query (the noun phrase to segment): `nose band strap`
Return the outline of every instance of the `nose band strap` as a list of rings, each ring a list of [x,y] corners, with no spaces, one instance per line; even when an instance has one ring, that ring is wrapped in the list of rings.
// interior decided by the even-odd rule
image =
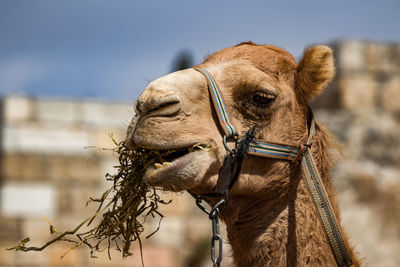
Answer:
[[[251,142],[250,147],[248,153],[252,155],[271,158],[287,160],[295,160],[299,152],[299,147],[286,145],[281,144],[277,143],[268,142],[256,139],[252,144]],[[239,141],[243,140],[243,136],[238,138]]]
[[[218,87],[216,83],[209,72],[202,68],[198,67],[194,67],[194,69],[198,71],[206,78],[211,97],[218,116],[219,121],[227,138],[231,137],[236,136],[238,135],[237,131],[233,124],[232,124],[225,105],[222,96]]]

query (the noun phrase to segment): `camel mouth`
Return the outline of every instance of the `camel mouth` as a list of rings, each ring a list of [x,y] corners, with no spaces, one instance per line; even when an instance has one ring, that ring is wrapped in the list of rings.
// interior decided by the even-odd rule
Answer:
[[[185,190],[196,184],[195,181],[201,179],[205,174],[205,172],[212,161],[213,157],[211,151],[213,147],[210,143],[203,142],[201,143],[196,143],[187,147],[178,149],[150,150],[157,155],[157,159],[151,164],[147,168],[144,175],[144,178],[147,184],[151,186],[157,186],[172,191],[178,191]]]
[[[152,152],[159,155],[159,157],[153,165],[154,169],[161,169],[170,166],[173,162],[182,157],[183,157],[188,154],[197,151],[207,151],[211,150],[212,146],[210,143],[202,142],[200,143],[196,143],[190,146],[182,148],[174,149],[167,149],[157,150],[151,149]]]

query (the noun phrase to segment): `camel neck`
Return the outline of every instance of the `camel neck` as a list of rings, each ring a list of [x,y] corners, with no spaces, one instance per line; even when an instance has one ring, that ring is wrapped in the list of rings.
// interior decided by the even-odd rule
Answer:
[[[234,259],[238,266],[301,266],[307,263],[311,266],[336,266],[336,262],[320,222],[311,198],[303,181],[301,179],[293,192],[287,194],[274,201],[270,200],[251,199],[247,197],[233,197],[229,205],[221,215],[226,224],[229,241],[232,247]]]

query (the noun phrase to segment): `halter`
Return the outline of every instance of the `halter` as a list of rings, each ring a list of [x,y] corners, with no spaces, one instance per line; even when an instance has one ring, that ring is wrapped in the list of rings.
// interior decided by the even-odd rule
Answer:
[[[334,213],[325,188],[322,181],[311,152],[312,140],[315,130],[315,123],[312,112],[310,108],[308,114],[309,116],[307,125],[308,135],[307,141],[304,145],[298,146],[270,142],[253,138],[255,135],[251,137],[247,136],[240,136],[230,119],[221,94],[216,82],[208,71],[199,67],[194,67],[195,70],[200,72],[206,79],[211,97],[218,119],[220,125],[224,133],[224,144],[229,152],[229,148],[226,145],[226,139],[234,138],[238,144],[247,141],[246,149],[250,155],[296,162],[301,159],[301,169],[310,194],[316,207],[325,232],[335,257],[338,266],[351,266],[352,262],[349,251],[344,241],[343,236],[338,224],[338,221]],[[211,219],[212,212],[217,211],[216,218],[222,209],[218,206],[224,201],[219,201],[208,213]],[[198,203],[205,199],[199,196],[192,194],[197,200],[196,203],[204,210]],[[240,170],[240,166],[237,175],[232,179],[236,180]],[[221,250],[218,265],[222,258]],[[228,155],[223,162],[229,160]],[[220,172],[220,178],[223,170],[223,166]],[[230,181],[229,189],[233,185]],[[212,256],[214,252],[212,247]],[[227,202],[227,194],[225,198]],[[220,239],[220,235],[216,238]],[[222,247],[220,242],[220,249]]]

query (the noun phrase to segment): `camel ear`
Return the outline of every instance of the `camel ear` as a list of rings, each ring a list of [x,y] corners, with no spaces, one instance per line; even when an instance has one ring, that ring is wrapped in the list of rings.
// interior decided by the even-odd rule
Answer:
[[[307,102],[316,96],[320,94],[325,87],[330,83],[334,76],[335,72],[334,61],[332,51],[329,47],[325,46],[314,46],[305,50],[304,54],[298,65],[297,69],[296,78],[296,87],[298,91],[300,97]]]

